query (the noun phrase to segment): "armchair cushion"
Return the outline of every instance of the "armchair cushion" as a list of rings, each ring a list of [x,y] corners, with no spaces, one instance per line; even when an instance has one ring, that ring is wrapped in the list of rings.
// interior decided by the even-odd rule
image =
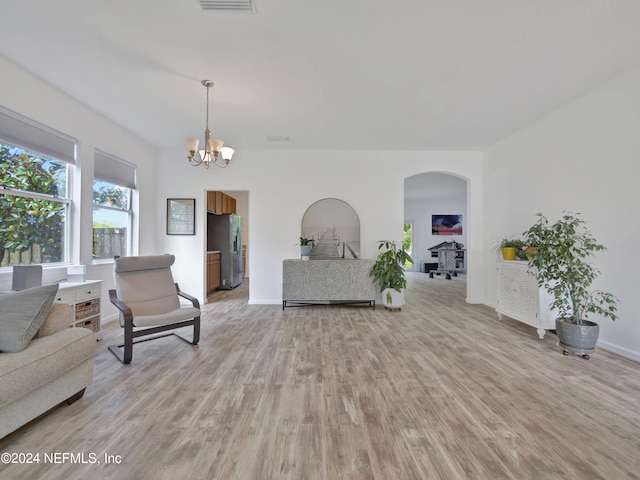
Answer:
[[[176,289],[170,269],[175,257],[171,254],[145,257],[126,257],[117,259],[115,269],[115,281],[118,298],[130,308],[134,317],[145,316],[162,316],[180,308],[180,304]]]
[[[198,308],[185,306],[172,311],[155,315],[139,315],[133,317],[133,323],[135,327],[141,327],[170,324],[200,316],[200,311]]]
[[[23,350],[36,334],[41,326],[51,307],[58,288],[57,284],[40,287],[36,287],[16,292],[0,295],[0,342],[0,352],[19,352]]]

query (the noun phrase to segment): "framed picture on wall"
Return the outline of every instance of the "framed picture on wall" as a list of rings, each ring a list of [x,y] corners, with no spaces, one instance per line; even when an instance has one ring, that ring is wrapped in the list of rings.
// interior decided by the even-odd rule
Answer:
[[[167,201],[167,210],[166,231],[167,235],[195,235],[195,199],[168,198]]]
[[[463,231],[462,226],[462,214],[446,215],[440,215],[434,214],[432,217],[432,235],[462,235]]]

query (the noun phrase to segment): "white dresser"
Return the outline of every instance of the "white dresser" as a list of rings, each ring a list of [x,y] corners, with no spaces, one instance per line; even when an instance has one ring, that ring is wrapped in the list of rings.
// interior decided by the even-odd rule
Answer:
[[[87,281],[76,283],[66,282],[60,283],[54,302],[68,304],[73,306],[73,317],[72,327],[83,327],[94,331],[97,340],[102,340],[102,335],[100,322],[101,308],[100,304],[102,285],[102,281],[98,280],[87,280]]]
[[[549,308],[552,299],[545,290],[539,288],[536,278],[528,270],[528,262],[524,261],[512,260],[514,261],[498,261],[498,297],[496,310],[500,319],[504,315],[527,324],[536,328],[540,339],[544,338],[546,330],[555,329],[555,320]]]

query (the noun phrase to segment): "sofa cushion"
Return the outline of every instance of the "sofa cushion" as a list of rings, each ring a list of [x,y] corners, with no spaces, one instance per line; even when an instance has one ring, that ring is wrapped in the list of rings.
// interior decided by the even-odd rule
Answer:
[[[58,332],[69,328],[73,322],[74,315],[73,306],[68,304],[54,303],[41,326],[38,332],[34,338],[39,338],[51,335]]]
[[[85,328],[68,328],[55,334],[33,340],[23,351],[15,353],[0,353],[0,408],[46,384],[95,355],[96,343],[94,332]]]
[[[0,333],[0,352],[19,352],[23,350],[36,334],[50,309],[59,286],[55,284],[0,295]]]

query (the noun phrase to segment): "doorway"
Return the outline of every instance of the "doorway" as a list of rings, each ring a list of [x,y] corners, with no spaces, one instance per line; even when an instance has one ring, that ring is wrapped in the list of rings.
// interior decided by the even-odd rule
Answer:
[[[218,268],[218,272],[222,271],[221,267],[215,265],[215,258],[211,258],[209,241],[210,237],[209,223],[211,218],[219,216],[225,213],[231,213],[241,216],[241,226],[240,245],[234,246],[233,250],[239,253],[243,283],[248,283],[250,263],[250,229],[249,206],[249,192],[238,190],[218,190],[214,191],[206,190],[205,195],[206,203],[204,224],[206,224],[204,240],[205,245],[204,249],[205,275],[204,284],[205,288],[204,297],[209,302],[210,295],[218,291],[218,286],[213,287],[217,282],[211,282],[211,277],[215,277],[214,269]],[[210,201],[212,192],[216,194],[213,206]],[[248,288],[244,288],[240,291],[246,292],[248,300]],[[223,207],[220,208],[218,204],[221,200]],[[219,258],[218,265],[223,258]]]
[[[437,262],[437,253],[428,250],[444,242],[455,242],[466,246],[468,237],[467,224],[467,180],[452,174],[440,172],[427,172],[407,177],[404,181],[404,200],[405,234],[406,239],[407,224],[411,224],[411,251],[414,262],[410,270],[420,272],[421,263],[430,263]],[[460,216],[460,229],[433,229],[433,220],[447,216],[459,216]]]

